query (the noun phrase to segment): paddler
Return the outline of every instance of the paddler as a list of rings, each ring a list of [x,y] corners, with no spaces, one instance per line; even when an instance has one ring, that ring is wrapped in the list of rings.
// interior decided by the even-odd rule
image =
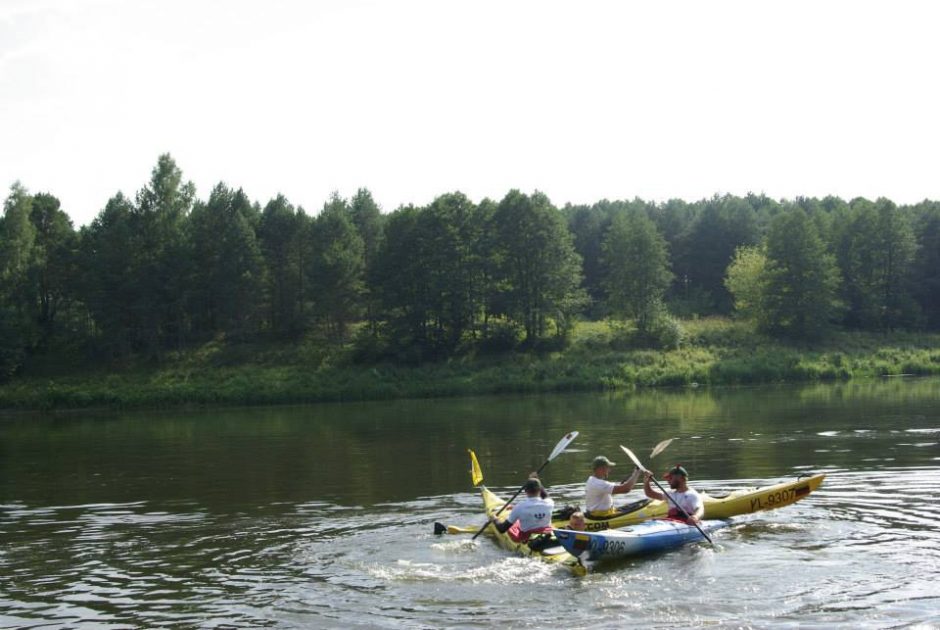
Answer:
[[[514,523],[519,522],[519,532],[517,542],[527,542],[532,534],[551,532],[551,520],[554,503],[552,499],[548,498],[539,479],[531,476],[524,484],[524,490],[526,497],[515,504],[508,517],[501,521],[494,521],[494,525],[499,532],[504,533],[510,529]]]
[[[607,516],[614,512],[612,494],[624,494],[631,491],[639,477],[640,471],[635,468],[629,478],[618,484],[608,481],[607,478],[610,473],[610,468],[617,465],[601,454],[593,459],[592,466],[592,475],[588,478],[585,488],[585,509],[587,516]]]
[[[568,528],[569,530],[580,531],[585,531],[587,526],[584,514],[577,510],[576,512],[572,513],[569,519]]]
[[[672,491],[668,491],[670,499],[668,517],[692,523],[699,523],[704,516],[704,503],[700,494],[688,486],[688,473],[684,467],[677,464],[663,478],[668,481]],[[663,501],[667,500],[666,496],[652,488],[650,482],[653,474],[647,470],[644,481],[644,491],[647,497]],[[676,508],[676,504],[681,507],[685,514]]]

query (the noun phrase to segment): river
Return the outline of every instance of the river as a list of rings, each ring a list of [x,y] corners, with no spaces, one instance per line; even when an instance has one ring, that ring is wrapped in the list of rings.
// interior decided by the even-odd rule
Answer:
[[[840,384],[526,397],[497,397],[246,409],[7,416],[0,423],[0,628],[350,628],[593,628],[774,627],[932,628],[940,626],[940,380],[887,379]],[[541,477],[558,503],[578,503],[592,457],[604,453],[628,470],[618,445],[628,445],[644,460],[661,439],[678,438],[648,466],[660,472],[677,462],[689,469],[692,486],[716,494],[737,488],[774,483],[815,471],[828,474],[822,488],[794,506],[739,518],[715,535],[716,548],[696,544],[671,553],[608,565],[582,579],[535,560],[510,556],[485,537],[432,535],[434,521],[466,526],[482,524],[480,499],[469,481],[467,447],[477,451],[488,488],[508,496],[571,429],[581,433],[570,449],[546,466]]]

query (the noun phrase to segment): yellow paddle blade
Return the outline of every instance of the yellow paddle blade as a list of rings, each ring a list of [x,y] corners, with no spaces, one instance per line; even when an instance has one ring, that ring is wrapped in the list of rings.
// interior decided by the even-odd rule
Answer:
[[[475,454],[471,449],[468,449],[471,461],[471,467],[470,472],[473,485],[476,486],[480,484],[483,480],[483,475],[479,463]]]
[[[452,535],[461,534],[471,534],[477,531],[477,527],[448,525],[447,528],[447,533]]]

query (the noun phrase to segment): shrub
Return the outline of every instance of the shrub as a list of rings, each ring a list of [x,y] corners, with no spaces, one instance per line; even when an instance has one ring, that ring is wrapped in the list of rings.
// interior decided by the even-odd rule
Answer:
[[[490,324],[487,336],[479,343],[478,347],[481,354],[497,354],[511,351],[518,347],[520,339],[520,330],[518,326],[509,322],[498,322]]]
[[[656,347],[664,349],[678,349],[684,341],[686,336],[684,328],[676,318],[668,315],[662,315],[655,320],[649,333],[650,337],[654,342]]]

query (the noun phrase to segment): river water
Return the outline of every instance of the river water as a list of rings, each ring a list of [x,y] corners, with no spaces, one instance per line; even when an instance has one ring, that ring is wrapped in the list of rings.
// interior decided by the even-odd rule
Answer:
[[[0,417],[0,628],[248,628],[434,628],[545,627],[590,628],[775,627],[940,628],[940,380],[889,379],[848,384],[534,397],[506,397],[181,412],[76,414]],[[542,462],[564,433],[581,431],[573,446],[547,466],[541,476],[558,503],[578,503],[591,458],[600,453],[617,460],[623,443],[647,460],[653,444],[677,437],[664,454],[646,464],[659,472],[678,462],[689,468],[692,486],[717,494],[736,488],[774,483],[816,471],[828,474],[822,488],[794,506],[742,517],[715,535],[716,548],[697,544],[670,553],[608,565],[582,579],[532,559],[513,557],[485,537],[432,535],[434,521],[465,526],[482,524],[480,497],[469,483],[467,448],[476,449],[488,487],[507,496]]]

